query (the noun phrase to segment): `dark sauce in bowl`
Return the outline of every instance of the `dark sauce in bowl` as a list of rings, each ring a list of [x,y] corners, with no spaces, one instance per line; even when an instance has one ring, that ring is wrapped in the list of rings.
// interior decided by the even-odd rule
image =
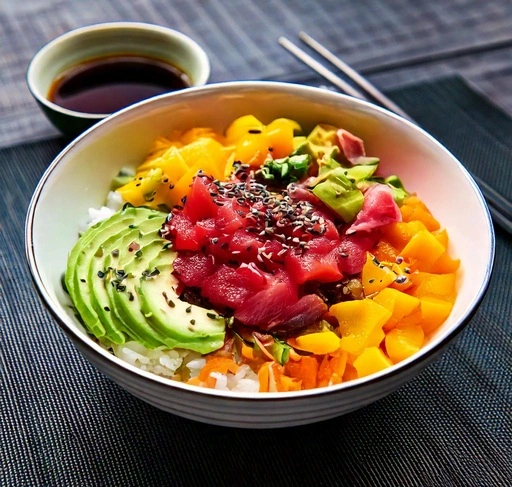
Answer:
[[[123,54],[92,59],[71,68],[58,77],[51,86],[47,96],[50,101],[66,109],[93,114],[109,114],[135,103],[154,96],[186,88],[191,86],[191,81],[185,73],[173,65],[164,61],[140,55]]]

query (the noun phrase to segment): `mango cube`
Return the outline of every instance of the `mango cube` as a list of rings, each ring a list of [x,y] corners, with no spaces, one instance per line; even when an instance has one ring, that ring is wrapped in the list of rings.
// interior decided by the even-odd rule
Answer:
[[[421,298],[420,297],[421,307],[421,324],[425,333],[428,334],[436,330],[448,317],[454,304],[450,301],[431,296],[426,296]]]
[[[340,333],[342,337],[340,343],[341,349],[355,355],[359,354],[366,348],[372,346],[378,346],[384,337],[383,326],[393,313],[370,298],[364,299],[337,303],[330,308],[330,313],[338,319]]]
[[[373,346],[375,347],[369,347],[364,350],[354,362],[353,366],[356,370],[359,378],[381,371],[393,365],[390,359],[384,354],[380,348]]]
[[[420,300],[417,298],[392,288],[385,288],[376,295],[373,299],[377,303],[391,311],[392,316],[384,326],[384,331],[392,328],[401,320],[406,316],[410,315],[414,311],[418,309],[420,305]]]
[[[430,268],[439,258],[445,251],[445,248],[433,234],[426,230],[422,230],[415,234],[399,254],[406,259],[416,259],[418,270],[429,270]]]
[[[409,357],[420,350],[424,339],[424,331],[420,325],[408,325],[406,326],[398,326],[387,333],[385,340],[385,345],[387,353],[393,363],[397,363]]]
[[[368,296],[376,293],[390,285],[395,281],[397,276],[389,267],[382,264],[370,253],[368,251],[366,261],[362,270],[362,282],[365,295]]]
[[[320,355],[331,353],[339,349],[340,345],[340,338],[332,331],[311,333],[297,337],[294,342],[295,348],[312,353]]]

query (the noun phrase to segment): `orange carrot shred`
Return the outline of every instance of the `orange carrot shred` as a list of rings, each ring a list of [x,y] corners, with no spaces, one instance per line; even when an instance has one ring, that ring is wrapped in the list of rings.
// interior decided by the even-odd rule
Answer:
[[[285,366],[285,371],[288,376],[298,379],[302,381],[302,389],[310,389],[315,388],[317,383],[318,363],[317,358],[310,356],[303,356],[299,362],[293,362],[289,361]]]
[[[258,372],[259,390],[259,392],[268,392],[269,388],[269,368],[270,362],[265,362],[262,366]]]
[[[218,372],[222,374],[226,374],[227,372],[236,373],[239,367],[238,365],[234,363],[232,359],[225,357],[214,357],[207,361],[205,365],[201,370],[198,377],[200,381],[204,382],[208,382],[211,372]],[[215,379],[213,385],[215,387]]]

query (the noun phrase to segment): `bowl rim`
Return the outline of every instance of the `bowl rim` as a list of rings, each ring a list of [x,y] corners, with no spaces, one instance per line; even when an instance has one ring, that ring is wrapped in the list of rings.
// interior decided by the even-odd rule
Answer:
[[[198,42],[181,32],[171,28],[155,24],[140,22],[130,22],[121,21],[117,22],[109,22],[97,23],[80,27],[66,32],[49,41],[40,48],[33,56],[28,65],[25,77],[27,86],[33,97],[41,104],[47,108],[59,113],[76,118],[95,120],[101,120],[113,114],[111,113],[90,113],[73,110],[63,107],[49,100],[44,92],[42,93],[34,76],[34,70],[36,65],[53,49],[60,44],[65,42],[73,38],[103,31],[130,29],[134,30],[161,33],[179,40],[182,43],[188,46],[194,53],[202,67],[202,75],[194,85],[194,87],[200,87],[205,85],[211,73],[211,67],[208,55]]]
[[[478,309],[488,289],[495,259],[495,235],[489,209],[478,186],[468,171],[454,155],[431,135],[419,126],[383,108],[366,101],[335,92],[329,92],[334,96],[356,106],[380,112],[384,116],[397,119],[419,132],[448,156],[457,164],[472,187],[479,200],[479,204],[488,221],[488,232],[489,251],[484,277],[470,306],[466,307],[462,315],[442,339],[432,341],[410,357],[382,371],[360,378],[330,386],[308,390],[280,392],[249,392],[227,391],[205,388],[176,381],[138,368],[112,354],[98,344],[89,336],[81,332],[71,320],[68,314],[53,307],[54,301],[47,290],[40,275],[34,252],[33,233],[34,219],[38,201],[46,183],[57,166],[75,147],[79,146],[104,125],[111,124],[137,110],[143,111],[146,105],[164,103],[169,99],[214,91],[233,93],[237,89],[281,90],[298,94],[327,94],[330,90],[298,84],[273,81],[228,81],[193,87],[144,100],[114,113],[87,130],[67,145],[54,159],[42,175],[29,202],[25,222],[25,253],[32,280],[43,303],[66,333],[73,340],[78,340],[94,353],[98,354],[113,365],[132,375],[167,387],[224,399],[262,401],[286,400],[326,395],[353,390],[386,381],[402,374],[409,368],[421,368],[423,362],[427,362],[438,353],[464,329]]]

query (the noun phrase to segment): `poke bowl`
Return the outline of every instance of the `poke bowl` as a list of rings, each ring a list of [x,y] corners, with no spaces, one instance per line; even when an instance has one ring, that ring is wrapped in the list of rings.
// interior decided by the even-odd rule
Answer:
[[[494,256],[494,235],[488,208],[475,182],[455,156],[418,126],[372,104],[318,88],[275,82],[226,82],[164,95],[124,109],[89,129],[61,152],[44,173],[31,199],[26,220],[26,253],[31,276],[44,304],[81,353],[104,374],[138,398],[168,412],[197,421],[232,427],[273,428],[306,424],[339,416],[378,400],[412,379],[436,358],[473,317],[488,287]]]

